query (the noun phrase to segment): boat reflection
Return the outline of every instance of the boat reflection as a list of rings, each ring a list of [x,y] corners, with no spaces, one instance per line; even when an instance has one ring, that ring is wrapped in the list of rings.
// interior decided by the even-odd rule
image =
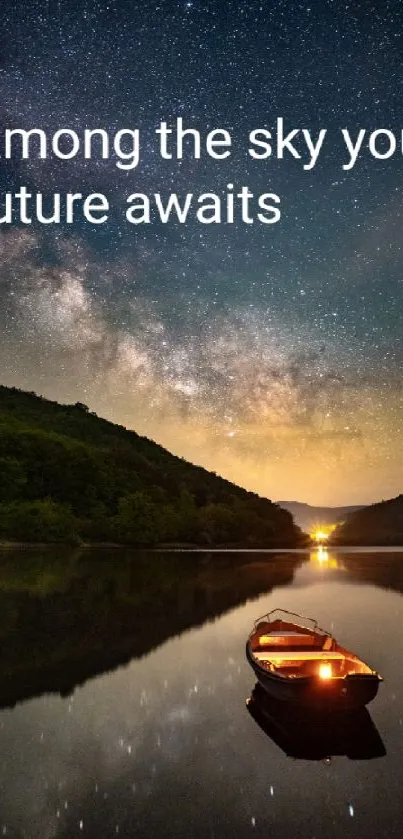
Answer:
[[[386,749],[367,709],[363,708],[355,711],[341,711],[329,713],[320,713],[283,703],[268,696],[261,686],[257,683],[246,703],[249,713],[268,737],[289,757],[314,761],[329,760],[334,756],[346,756],[351,760],[366,760],[386,756]]]

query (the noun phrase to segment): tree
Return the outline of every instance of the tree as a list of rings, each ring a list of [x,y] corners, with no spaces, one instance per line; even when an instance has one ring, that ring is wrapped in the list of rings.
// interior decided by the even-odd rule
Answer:
[[[118,513],[115,519],[115,530],[118,540],[125,542],[144,545],[153,544],[159,541],[159,533],[158,508],[144,492],[136,492],[120,499],[118,505]]]
[[[25,487],[27,480],[23,465],[14,458],[0,457],[0,501],[9,501],[19,497]]]
[[[19,541],[30,542],[73,542],[77,539],[76,523],[70,509],[64,505],[58,504],[49,499],[43,501],[23,502],[14,502],[0,505],[0,533],[3,538],[11,538]]]

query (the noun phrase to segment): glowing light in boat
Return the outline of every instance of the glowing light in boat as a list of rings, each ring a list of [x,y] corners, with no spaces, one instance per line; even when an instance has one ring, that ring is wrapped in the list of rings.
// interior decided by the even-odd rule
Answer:
[[[327,680],[332,678],[332,669],[331,664],[327,663],[324,663],[320,665],[319,670],[319,677],[324,680]]]

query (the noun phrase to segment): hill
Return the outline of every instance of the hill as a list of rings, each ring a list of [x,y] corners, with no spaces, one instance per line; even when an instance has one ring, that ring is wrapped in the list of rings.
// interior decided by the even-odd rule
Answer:
[[[299,545],[303,538],[290,513],[274,504],[172,454],[150,440],[96,416],[84,404],[62,405],[20,390],[0,386],[0,539],[41,542],[111,541],[125,544],[146,545],[181,542],[195,544],[289,547]]]
[[[363,508],[359,506],[329,507],[318,507],[295,501],[277,501],[278,505],[287,510],[292,514],[297,525],[304,531],[308,533],[312,532],[318,525],[334,524],[343,521],[350,514]]]
[[[341,526],[337,528],[332,537],[332,544],[339,545],[380,545],[384,546],[391,545],[403,545],[403,494],[393,499],[375,504],[361,509],[351,514]]]

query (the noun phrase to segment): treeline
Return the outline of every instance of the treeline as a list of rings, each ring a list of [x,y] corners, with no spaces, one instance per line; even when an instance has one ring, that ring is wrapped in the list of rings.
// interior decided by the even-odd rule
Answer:
[[[403,494],[395,498],[368,506],[349,515],[346,519],[335,531],[332,537],[332,545],[392,546],[403,546]]]
[[[64,406],[13,388],[0,387],[0,539],[41,542],[109,541],[132,545],[153,545],[162,543],[225,544],[252,546],[293,546],[301,543],[302,537],[290,514],[268,500],[246,491],[215,475],[174,456],[150,440],[97,417],[82,403]]]

